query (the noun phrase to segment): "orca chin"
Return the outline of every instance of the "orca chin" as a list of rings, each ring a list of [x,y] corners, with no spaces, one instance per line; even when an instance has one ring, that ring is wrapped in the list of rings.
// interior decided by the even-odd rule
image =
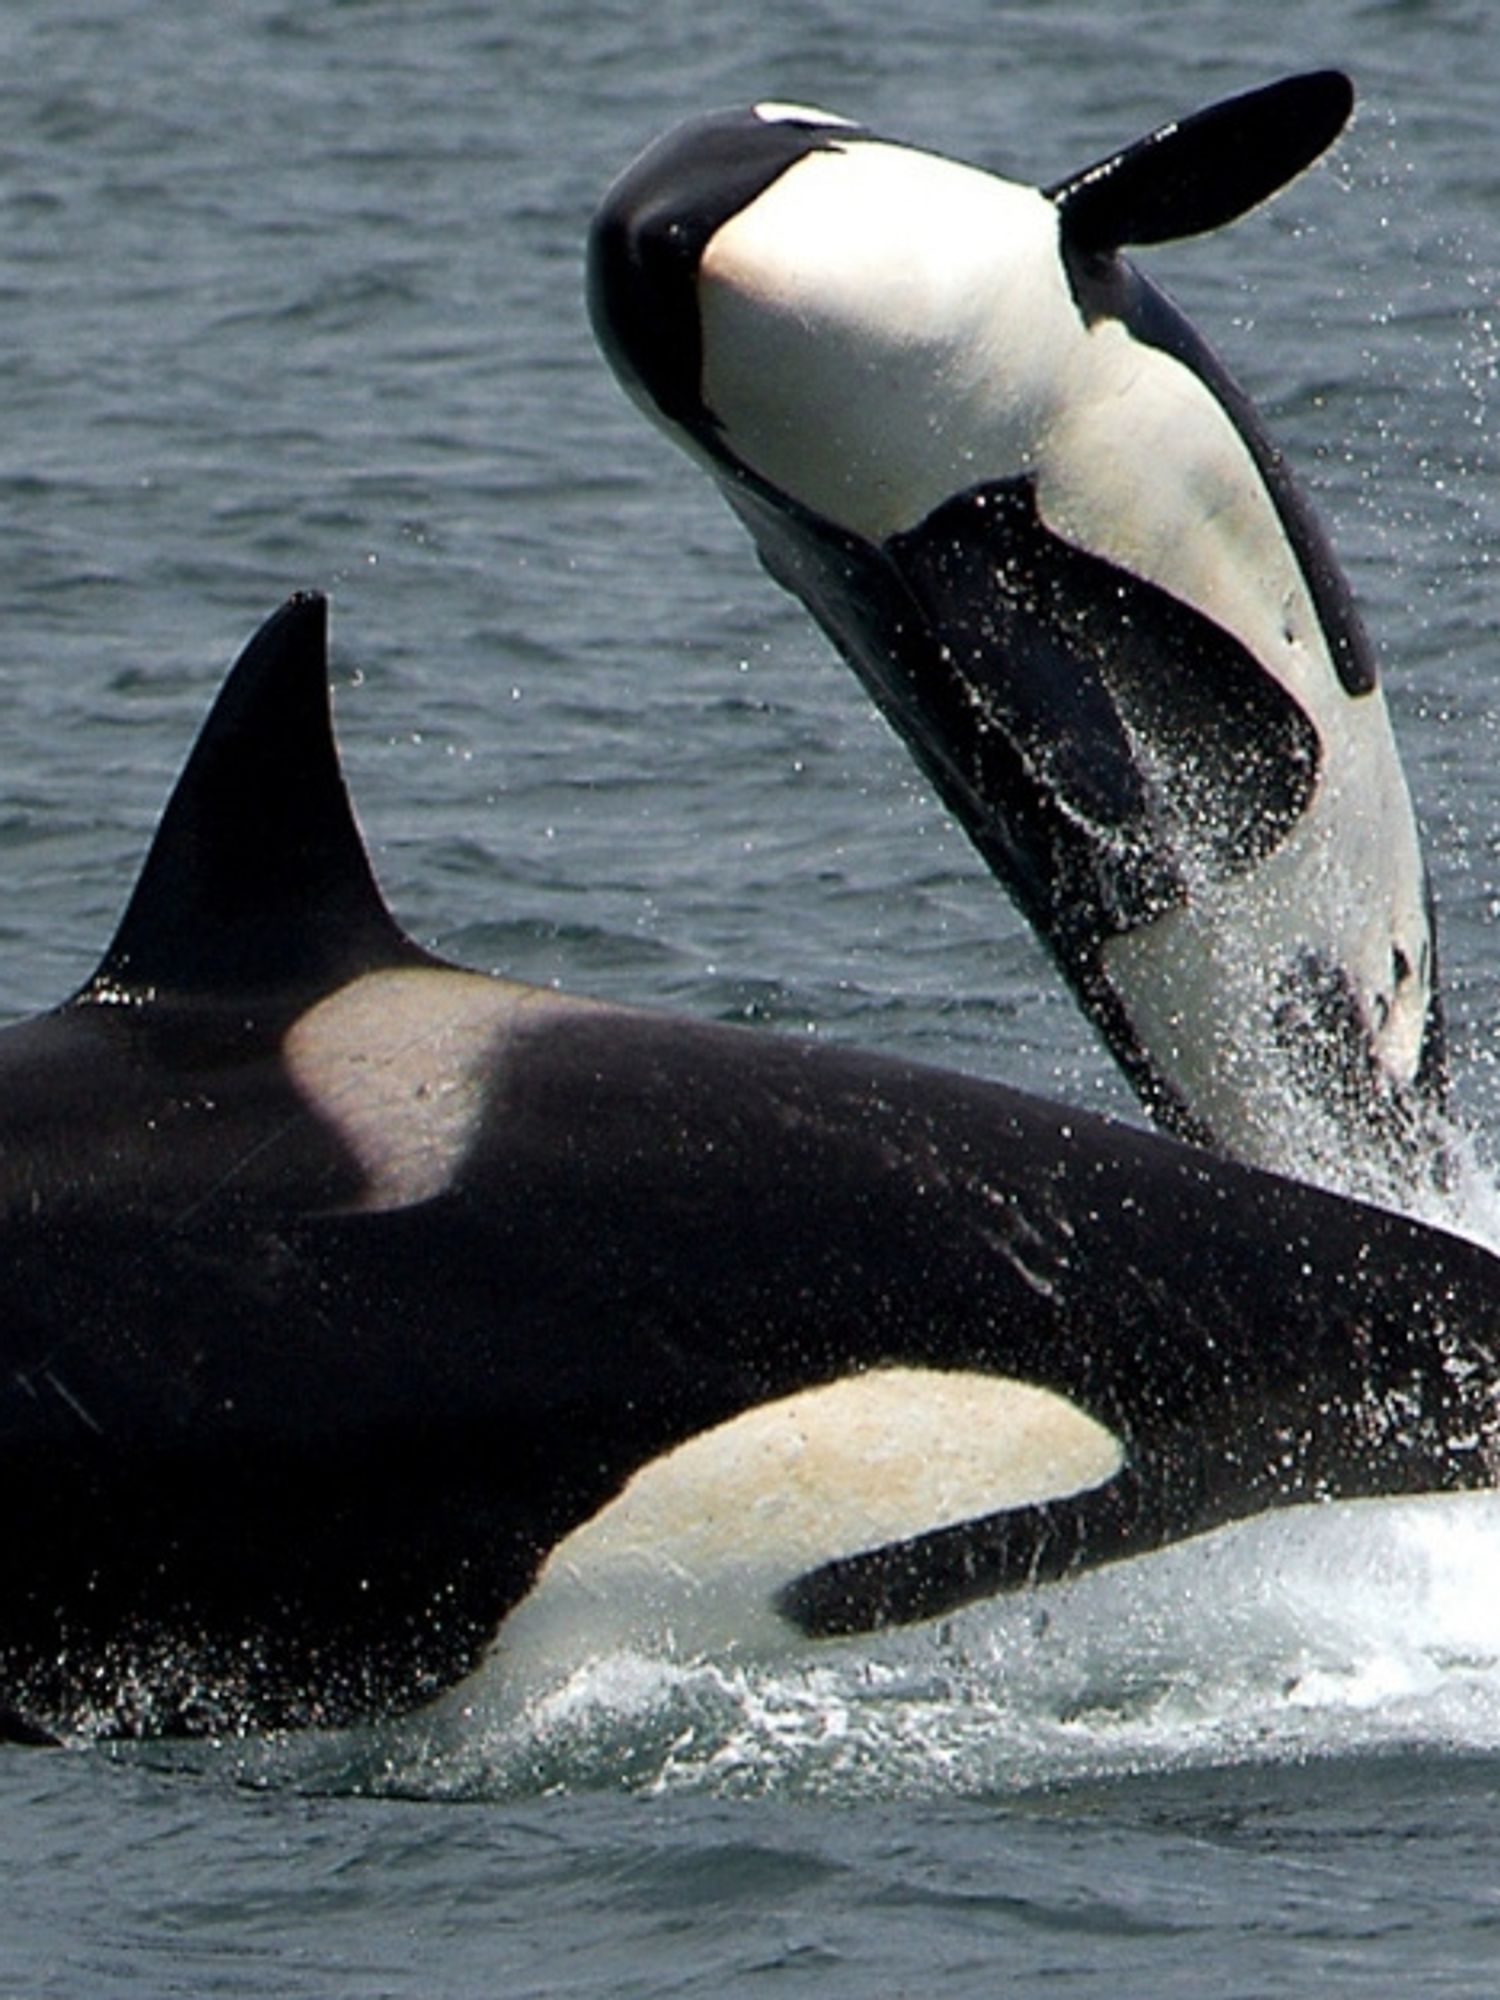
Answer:
[[[0,1610],[0,1731],[10,1740],[327,1725],[399,1713],[453,1688],[488,1653],[531,1660],[573,1591],[630,1590],[644,1563],[793,1639],[866,1632],[1145,1552],[1264,1508],[1492,1485],[1500,1457],[1500,1265],[1483,1249],[1412,1221],[988,1083],[871,1055],[585,1001],[448,966],[408,939],[380,899],[341,779],[326,706],[326,605],[303,595],[271,618],[236,664],[173,794],[113,945],[71,1001],[0,1033]]]
[[[1229,223],[1311,164],[1340,132],[1354,100],[1345,76],[1317,71],[1211,106],[1045,188],[1001,179],[804,107],[764,106],[694,119],[652,145],[609,190],[590,230],[588,302],[602,349],[630,394],[713,474],[774,578],[801,599],[853,667],[1050,951],[1153,1117],[1168,1130],[1254,1162],[1389,1194],[1440,1173],[1446,1084],[1432,912],[1418,836],[1369,642],[1326,536],[1254,411],[1189,323],[1122,252]]]

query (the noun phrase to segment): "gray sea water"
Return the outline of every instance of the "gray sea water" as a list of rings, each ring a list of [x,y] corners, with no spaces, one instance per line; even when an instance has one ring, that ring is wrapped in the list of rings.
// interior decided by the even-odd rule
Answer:
[[[1480,1131],[1500,1132],[1500,693],[1494,670],[1500,50],[1484,0],[1074,0],[695,0],[6,0],[0,15],[0,1016],[61,998],[103,949],[176,768],[233,652],[290,588],[333,592],[339,732],[382,880],[416,935],[477,966],[783,1031],[857,1040],[1119,1110],[1124,1096],[1038,952],[801,614],[772,590],[702,481],[625,405],[593,351],[580,304],[580,238],[601,187],[658,128],[701,107],[768,96],[813,101],[1025,178],[1047,181],[1199,102],[1315,61],[1352,67],[1364,109],[1333,165],[1230,233],[1151,260],[1265,409],[1331,520],[1378,640],[1437,879],[1462,1102]],[[768,1666],[619,1656],[568,1663],[526,1695],[487,1686],[438,1716],[362,1738],[0,1755],[0,1993],[8,1996],[656,1994],[1493,1995],[1500,1967],[1500,1511],[1479,1498],[1265,1523],[933,1631]]]

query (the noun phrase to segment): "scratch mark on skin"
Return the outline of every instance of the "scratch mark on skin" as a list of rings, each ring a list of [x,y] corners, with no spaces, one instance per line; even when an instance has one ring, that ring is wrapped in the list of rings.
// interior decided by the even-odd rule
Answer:
[[[53,1370],[48,1367],[43,1378],[59,1397],[89,1430],[101,1438],[105,1435],[103,1428],[79,1399]]]

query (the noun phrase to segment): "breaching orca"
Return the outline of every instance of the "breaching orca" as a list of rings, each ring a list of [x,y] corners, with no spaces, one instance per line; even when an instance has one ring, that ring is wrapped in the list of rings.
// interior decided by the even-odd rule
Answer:
[[[749,1564],[773,1625],[792,1636],[858,1633],[1153,1548],[1255,1510],[1316,1499],[1488,1486],[1496,1473],[1500,1265],[1480,1248],[1404,1219],[989,1083],[810,1042],[592,1003],[447,966],[405,936],[381,901],[344,791],[327,712],[324,602],[304,595],[275,614],[241,656],[176,787],[119,930],[97,973],[63,1006],[0,1032],[0,1699],[15,1738],[84,1731],[204,1731],[341,1722],[403,1710],[455,1685],[560,1577],[656,1561],[683,1573]]]
[[[651,146],[610,189],[590,231],[590,309],[605,354],[636,399],[712,470],[774,577],[799,597],[842,650],[1053,954],[1158,1123],[1243,1158],[1362,1189],[1405,1185],[1429,1172],[1444,1073],[1431,911],[1416,829],[1368,639],[1325,537],[1257,416],[1192,327],[1121,250],[1214,229],[1253,207],[1313,161],[1341,130],[1353,102],[1347,78],[1331,72],[1294,77],[1187,118],[1044,190],[896,144],[826,113],[778,104],[694,119]]]

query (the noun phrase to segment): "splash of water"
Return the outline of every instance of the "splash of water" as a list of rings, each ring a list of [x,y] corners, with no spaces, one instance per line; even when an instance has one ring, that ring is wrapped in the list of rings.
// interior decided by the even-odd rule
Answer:
[[[1294,1760],[1397,1749],[1500,1751],[1500,1596],[1485,1585],[1500,1565],[1500,1494],[1321,1506],[1261,1518],[1065,1584],[970,1609],[938,1625],[852,1644],[750,1658],[678,1656],[669,1642],[558,1656],[551,1674],[518,1686],[501,1652],[454,1697],[397,1728],[239,1748],[236,1770],[251,1781],[435,1798],[506,1799],[580,1790],[828,1800],[1008,1796],[1040,1788],[1253,1760]]]

